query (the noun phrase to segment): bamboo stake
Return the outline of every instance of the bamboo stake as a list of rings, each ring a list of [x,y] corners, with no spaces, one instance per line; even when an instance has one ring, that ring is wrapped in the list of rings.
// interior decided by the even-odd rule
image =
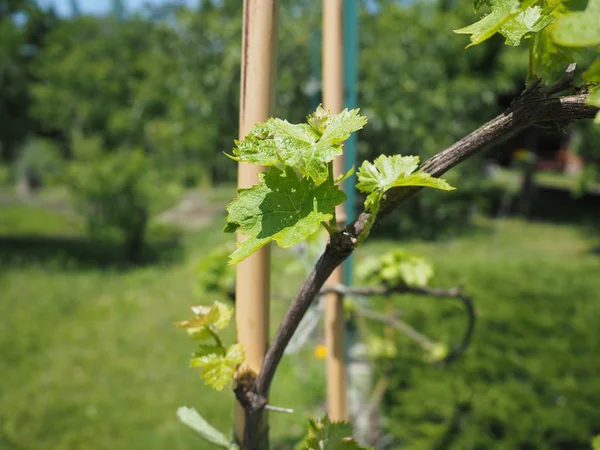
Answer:
[[[325,296],[325,339],[327,351],[327,379],[328,413],[332,420],[348,420],[347,377],[345,339],[345,326],[343,306],[343,297],[337,293],[330,293]],[[343,52],[343,0],[323,0],[323,98],[324,108],[333,112],[340,112],[343,108],[344,101]],[[328,280],[328,284],[336,285],[344,283],[344,275],[343,266],[338,266]],[[343,157],[339,156],[334,162],[334,176],[336,177],[343,172],[344,164]],[[341,204],[336,210],[336,215],[339,225],[344,224],[346,220],[345,208]]]
[[[271,116],[274,102],[274,91],[276,75],[276,51],[278,0],[244,0],[243,11],[243,32],[242,43],[239,135],[241,140],[251,131],[255,124],[263,121]],[[258,373],[267,349],[269,337],[270,261],[270,247],[266,246],[236,266],[236,314],[237,340],[245,347],[246,363],[251,370]],[[258,174],[265,169],[246,163],[240,163],[238,167],[238,188],[247,188],[258,183]],[[238,442],[242,443],[244,432],[244,411],[240,404],[236,402],[235,431]],[[264,437],[264,444],[268,443],[266,412],[261,423],[260,435]],[[246,237],[238,234],[238,242]]]

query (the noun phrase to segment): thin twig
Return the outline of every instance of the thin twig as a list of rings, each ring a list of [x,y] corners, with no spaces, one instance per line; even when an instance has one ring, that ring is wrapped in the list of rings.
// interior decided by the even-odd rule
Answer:
[[[358,309],[358,314],[366,318],[372,319],[388,325],[403,333],[411,339],[421,345],[424,349],[429,350],[433,348],[436,343],[431,339],[409,325],[405,322],[399,319],[394,315],[390,316],[362,309]]]
[[[445,364],[452,362],[469,347],[474,330],[476,321],[475,309],[471,298],[463,294],[459,287],[448,289],[421,287],[411,287],[402,285],[389,287],[384,286],[366,287],[349,287],[341,285],[327,286],[321,289],[321,294],[329,292],[337,292],[346,296],[358,295],[363,296],[381,295],[386,296],[393,294],[415,294],[438,298],[450,298],[458,300],[463,304],[467,317],[467,322],[465,332],[460,343],[453,348],[440,363]],[[433,348],[435,342],[412,327],[405,322],[398,319],[396,315],[391,316],[361,309],[358,312],[365,317],[380,321],[389,325],[402,332],[426,349]]]

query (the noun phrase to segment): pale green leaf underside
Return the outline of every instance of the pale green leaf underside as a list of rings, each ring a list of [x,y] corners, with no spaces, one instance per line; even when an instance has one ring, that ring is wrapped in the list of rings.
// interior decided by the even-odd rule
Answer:
[[[248,189],[240,189],[238,198],[227,206],[228,213],[226,230],[238,231],[250,237],[238,244],[238,249],[231,255],[229,264],[236,264],[272,240],[281,247],[288,248],[302,241],[317,231],[321,223],[332,219],[334,208],[345,201],[346,195],[336,186],[332,186],[325,183],[317,186],[313,180],[305,177],[300,179],[289,166],[284,171],[272,166],[266,173],[261,174],[259,184]]]
[[[220,392],[232,379],[237,366],[244,361],[244,353],[241,344],[235,344],[230,347],[224,355],[216,353],[195,357],[191,359],[190,368],[201,368],[201,377],[206,384],[213,387]]]
[[[553,32],[553,39],[557,44],[568,47],[586,47],[600,45],[600,0],[589,0],[587,7],[584,12],[574,12],[564,15],[557,20]]]
[[[192,338],[201,341],[214,339],[214,333],[213,329],[224,329],[229,323],[233,315],[233,308],[226,305],[221,302],[216,301],[210,306],[205,306],[201,305],[192,307],[195,316],[191,319],[185,321],[174,323],[177,327],[185,329]]]
[[[240,448],[235,444],[230,443],[230,440],[222,433],[213,427],[193,408],[182,406],[177,409],[177,415],[180,421],[192,429],[204,440],[221,448],[232,450],[236,450]]]

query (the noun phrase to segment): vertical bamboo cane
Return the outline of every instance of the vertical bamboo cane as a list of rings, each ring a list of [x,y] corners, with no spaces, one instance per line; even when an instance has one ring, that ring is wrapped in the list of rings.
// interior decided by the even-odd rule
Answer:
[[[342,295],[331,293],[325,297],[325,336],[327,352],[327,376],[328,414],[332,420],[348,420],[347,379],[345,349],[345,327]],[[343,54],[343,0],[323,0],[323,98],[324,108],[333,112],[338,112],[343,109],[344,99]],[[344,280],[343,267],[339,266],[332,274],[328,280],[327,284],[342,284]],[[344,167],[343,157],[339,156],[334,162],[334,176],[341,174]],[[341,206],[336,209],[336,215],[339,225],[343,224],[346,220],[345,209]]]
[[[240,103],[240,124],[239,135],[242,140],[252,129],[255,124],[263,121],[271,115],[274,101],[274,90],[276,75],[276,51],[278,0],[244,0],[243,11],[243,24]],[[252,371],[259,372],[268,344],[269,337],[270,247],[266,246],[236,266],[236,321],[238,342],[244,346],[247,364]],[[255,165],[240,163],[238,169],[238,188],[247,188],[258,183],[258,174],[264,169]],[[244,412],[239,402],[236,406],[235,431],[238,442],[242,443],[244,432]],[[267,421],[265,413],[259,433],[264,436],[263,443],[267,443],[266,429]],[[238,235],[238,241],[244,239],[243,235]]]

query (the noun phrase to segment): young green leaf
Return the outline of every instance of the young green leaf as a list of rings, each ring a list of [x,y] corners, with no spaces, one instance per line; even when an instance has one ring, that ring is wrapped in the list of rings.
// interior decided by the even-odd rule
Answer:
[[[220,345],[220,340],[215,330],[225,328],[229,323],[233,315],[233,308],[217,301],[211,306],[195,306],[191,308],[195,315],[192,319],[174,323],[175,326],[186,329],[189,336],[196,340],[202,341],[207,340],[212,340]]]
[[[557,19],[555,26],[553,28],[553,39],[559,45],[567,47],[586,47],[600,45],[600,0],[589,0],[586,9],[581,12],[572,12]]]
[[[201,344],[197,347],[197,351],[193,353],[193,358],[198,358],[210,355],[214,355],[223,356],[225,355],[225,348],[220,345],[215,345]]]
[[[292,124],[284,120],[272,118],[257,126],[244,141],[236,142],[237,147],[234,151],[234,159],[262,165],[271,166],[281,162],[296,169],[302,174],[311,178],[318,184],[326,180],[328,175],[328,169],[327,164],[342,153],[341,144],[354,132],[362,128],[366,123],[366,117],[359,115],[359,109],[349,111],[345,110],[338,114],[331,114],[319,107],[316,112],[308,117],[308,124]]]
[[[550,24],[555,17],[551,14],[544,14],[542,8],[537,6],[531,6],[518,14],[509,20],[501,27],[499,31],[506,39],[506,45],[518,46],[523,38],[529,37],[532,33],[536,33],[540,31]]]
[[[443,190],[451,190],[455,189],[442,179],[433,177],[425,172],[416,172],[420,159],[416,156],[405,156],[397,155],[391,156],[381,155],[373,163],[366,161],[361,165],[357,174],[358,182],[356,186],[361,192],[369,194],[365,202],[365,209],[370,212],[370,216],[358,241],[358,245],[367,237],[379,211],[381,200],[385,191],[394,187],[407,186],[415,186],[430,187]]]
[[[326,183],[317,186],[312,179],[305,177],[300,179],[291,167],[286,167],[284,172],[276,167],[272,167],[265,173],[260,174],[259,184],[247,189],[239,189],[237,198],[227,206],[228,213],[226,231],[240,231],[250,237],[238,244],[238,249],[231,255],[229,264],[238,263],[273,239],[280,247],[288,248],[302,241],[317,231],[321,223],[332,219],[335,207],[345,201],[346,195],[336,186],[332,186]]]
[[[193,368],[201,368],[201,377],[207,385],[211,386],[220,391],[232,380],[237,366],[244,361],[244,353],[241,344],[235,344],[228,348],[226,354],[212,353],[192,358],[190,365]]]
[[[503,25],[523,11],[533,2],[527,1],[522,4],[517,0],[490,0],[489,5],[491,6],[492,12],[484,17],[479,21],[461,29],[453,30],[458,34],[469,34],[471,42],[467,47],[479,44],[488,39],[500,30]],[[476,8],[479,6],[476,2]]]
[[[197,328],[207,327],[212,326],[218,329],[223,329],[228,325],[233,315],[233,309],[223,303],[217,301],[211,306],[202,306],[204,305],[194,306],[191,308],[195,316],[191,319],[175,323],[176,327],[188,329],[187,330],[189,334],[193,334]]]
[[[443,190],[454,190],[445,180],[433,177],[429,174],[425,172],[415,172],[419,163],[419,158],[416,156],[407,156],[395,155],[391,156],[381,155],[372,163],[365,161],[360,168],[357,175],[359,181],[356,187],[362,192],[367,193],[371,193],[375,191],[385,191],[393,187],[406,186],[416,186],[431,187]]]
[[[182,406],[177,409],[177,415],[180,421],[192,429],[204,440],[221,448],[229,450],[238,450],[239,446],[230,442],[225,435],[213,427],[193,408]]]
[[[368,450],[359,445],[352,437],[353,430],[351,425],[347,422],[332,422],[326,414],[324,418],[316,420],[310,420],[308,426],[308,434],[302,445],[302,449],[309,450]]]

